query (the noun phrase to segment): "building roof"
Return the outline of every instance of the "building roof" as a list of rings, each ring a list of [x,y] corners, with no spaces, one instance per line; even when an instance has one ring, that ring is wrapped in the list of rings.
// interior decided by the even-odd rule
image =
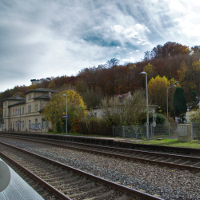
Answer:
[[[14,101],[25,101],[25,98],[18,96],[14,96],[16,97],[12,97],[1,100],[4,101],[9,100]]]
[[[117,95],[117,99],[118,97],[120,101],[121,102],[125,101],[126,98],[132,95],[131,94],[130,92],[120,95]]]
[[[49,95],[46,93],[47,94],[43,94],[39,96],[32,98],[35,99],[50,99]]]
[[[30,90],[26,92],[23,93],[26,94],[27,94],[31,92],[48,92],[57,93],[58,91],[46,88],[38,88],[36,89]]]
[[[7,106],[9,107],[17,105],[24,104],[26,103],[25,99],[24,101],[21,101]]]

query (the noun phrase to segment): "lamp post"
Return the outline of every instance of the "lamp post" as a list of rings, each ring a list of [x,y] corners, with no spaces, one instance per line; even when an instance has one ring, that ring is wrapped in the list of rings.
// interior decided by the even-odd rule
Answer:
[[[66,116],[67,114],[67,95],[65,94],[62,95],[65,96],[66,100]],[[67,134],[67,116],[66,118],[66,136]]]
[[[167,123],[168,121],[168,90],[173,87],[176,87],[176,84],[180,82],[177,82],[179,81],[175,82],[175,85],[173,85],[168,88],[167,89]]]
[[[20,132],[21,130],[21,108],[19,109],[20,113],[20,123],[19,121],[20,128]]]
[[[147,79],[147,73],[143,71],[144,72],[142,72],[139,74],[146,75],[146,103],[147,117],[146,131],[147,135],[147,140],[149,140],[149,119],[148,104],[148,94]]]

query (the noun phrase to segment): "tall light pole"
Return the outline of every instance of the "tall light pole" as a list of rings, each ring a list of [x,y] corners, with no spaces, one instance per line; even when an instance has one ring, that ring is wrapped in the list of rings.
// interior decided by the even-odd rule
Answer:
[[[147,135],[147,140],[149,140],[149,119],[148,104],[148,94],[147,79],[147,73],[143,71],[144,72],[142,72],[139,74],[146,75],[146,103],[147,117],[146,131]]]
[[[67,95],[65,94],[62,95],[66,97],[66,114],[64,115],[67,115]],[[66,136],[67,134],[67,116],[66,118]]]
[[[179,81],[175,82],[175,85],[173,85],[168,88],[167,89],[167,123],[168,121],[168,90],[173,87],[176,87],[176,84],[180,82],[177,82]]]

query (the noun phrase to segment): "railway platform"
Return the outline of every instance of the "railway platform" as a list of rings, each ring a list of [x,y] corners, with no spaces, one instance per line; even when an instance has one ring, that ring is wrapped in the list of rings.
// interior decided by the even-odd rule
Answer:
[[[14,200],[43,200],[43,198],[29,185],[9,166],[7,165],[9,167],[11,176],[10,182],[8,186],[1,192],[0,193],[0,199],[3,200],[9,200],[13,199]],[[2,162],[3,160],[0,158],[0,159]]]

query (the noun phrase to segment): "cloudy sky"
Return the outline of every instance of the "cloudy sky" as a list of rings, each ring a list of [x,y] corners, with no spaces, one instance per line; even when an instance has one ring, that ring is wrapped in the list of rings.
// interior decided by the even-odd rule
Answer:
[[[199,13],[200,7],[200,1],[196,0],[95,0],[0,0],[0,92],[10,89],[17,85],[31,85],[30,79],[36,79],[66,75],[68,76],[75,75],[83,68],[97,66],[105,63],[112,58],[116,58],[120,60],[120,64],[141,61],[144,56],[144,52],[150,50],[159,44],[164,45],[167,41],[176,42],[189,46],[200,45],[200,17]]]

